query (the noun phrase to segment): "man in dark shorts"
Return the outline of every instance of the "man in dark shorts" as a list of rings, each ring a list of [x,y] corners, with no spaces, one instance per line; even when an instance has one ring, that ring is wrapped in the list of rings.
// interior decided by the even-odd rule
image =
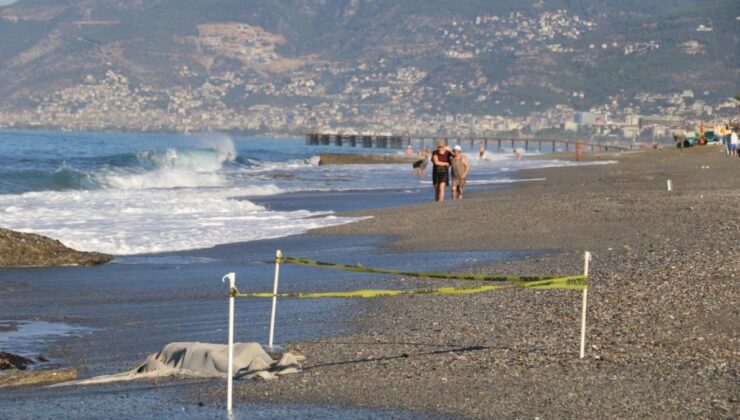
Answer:
[[[432,154],[433,172],[432,172],[435,195],[435,201],[440,202],[444,201],[446,186],[449,185],[449,170],[451,158],[450,148],[445,145],[445,141],[442,139],[437,139],[437,149]]]

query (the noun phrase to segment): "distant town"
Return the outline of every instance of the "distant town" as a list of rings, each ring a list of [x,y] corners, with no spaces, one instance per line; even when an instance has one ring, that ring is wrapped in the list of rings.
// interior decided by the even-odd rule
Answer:
[[[470,64],[471,73],[456,83],[443,78],[429,84],[430,70],[419,66],[391,64],[386,58],[360,59],[350,62],[322,60],[311,56],[289,57],[280,54],[280,47],[288,41],[284,37],[244,23],[218,22],[197,25],[197,34],[174,39],[176,44],[195,49],[198,66],[182,64],[171,77],[178,83],[148,83],[121,69],[121,63],[107,62],[107,70],[88,73],[56,91],[29,95],[22,106],[0,106],[0,128],[38,128],[83,131],[195,132],[215,131],[274,136],[300,135],[308,130],[469,135],[534,135],[587,138],[591,140],[644,142],[665,140],[678,133],[729,123],[738,116],[738,100],[731,91],[725,98],[689,87],[672,93],[648,92],[612,95],[601,105],[578,110],[574,104],[588,95],[581,89],[567,90],[546,80],[534,86],[513,76],[495,81],[481,71],[482,65],[474,60],[505,53],[524,63],[550,60],[563,54],[588,67],[603,60],[604,55],[645,56],[665,47],[658,40],[586,42],[583,36],[597,29],[598,23],[560,9],[531,15],[514,12],[504,15],[481,15],[471,19],[451,19],[433,26],[432,33],[419,38],[428,42],[392,44],[382,47],[387,57],[404,57],[412,45],[415,53]],[[690,31],[697,38],[673,46],[685,57],[700,57],[706,47],[700,38],[714,29],[701,23]],[[517,89],[542,90],[552,98],[554,91],[562,100],[546,106],[531,92],[526,100],[516,96]],[[89,10],[75,25],[118,25],[115,20],[91,21]],[[10,66],[24,64],[38,53],[35,49],[14,59]],[[10,11],[1,18],[13,23],[28,18]],[[478,104],[481,109],[502,109],[494,113],[476,111]],[[218,68],[219,60],[233,64]],[[120,52],[112,51],[110,57],[120,57]]]
[[[290,107],[259,104],[250,107],[246,112],[230,109],[223,101],[225,89],[231,83],[242,83],[237,77],[218,85],[209,82],[197,88],[164,90],[143,86],[132,88],[126,76],[110,71],[100,80],[88,75],[84,83],[43,98],[35,109],[18,111],[0,111],[0,128],[41,128],[77,131],[193,132],[216,131],[274,136],[299,135],[308,130],[326,130],[342,132],[365,131],[396,133],[475,135],[555,133],[560,136],[582,137],[604,141],[652,141],[670,138],[675,133],[697,130],[702,124],[708,127],[729,123],[731,118],[737,119],[738,100],[734,98],[711,104],[695,98],[696,94],[690,89],[671,95],[646,94],[637,98],[638,103],[660,104],[665,113],[644,115],[636,108],[617,109],[607,106],[581,111],[562,105],[524,116],[509,116],[458,114],[433,114],[416,109],[400,101],[391,105],[353,105],[335,99],[313,105],[299,104]],[[384,82],[413,84],[419,77],[412,69]],[[292,90],[311,90],[315,85],[310,78],[291,85]]]

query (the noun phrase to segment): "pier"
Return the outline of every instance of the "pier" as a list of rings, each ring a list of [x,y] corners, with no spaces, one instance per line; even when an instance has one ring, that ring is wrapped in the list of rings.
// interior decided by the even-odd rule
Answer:
[[[575,150],[576,144],[581,143],[583,150],[600,151],[631,150],[631,146],[557,139],[545,139],[530,137],[465,136],[451,135],[427,135],[360,133],[350,133],[311,131],[305,133],[306,145],[315,146],[345,146],[352,147],[392,149],[400,149],[410,146],[420,148],[429,145],[433,147],[436,139],[441,138],[448,144],[453,143],[462,145],[469,144],[470,149],[475,149],[477,145],[483,144],[486,151],[495,145],[499,151],[502,147],[522,148],[526,151],[535,150],[542,152],[544,144],[546,149],[550,146],[548,151],[557,151],[556,145],[563,146],[564,151]]]

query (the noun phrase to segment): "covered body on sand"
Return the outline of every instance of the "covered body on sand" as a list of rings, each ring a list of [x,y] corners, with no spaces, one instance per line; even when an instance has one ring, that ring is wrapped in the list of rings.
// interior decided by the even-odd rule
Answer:
[[[166,345],[158,352],[147,357],[146,361],[136,368],[130,371],[111,375],[104,375],[92,378],[62,383],[55,386],[87,385],[141,379],[157,378],[173,376],[182,377],[219,378],[225,378],[227,374],[227,345],[221,344],[190,342],[174,342]],[[280,360],[276,361],[271,358],[258,343],[234,343],[234,362],[236,377],[250,379],[254,378],[273,379],[280,375],[299,372],[301,368],[299,362],[303,360],[303,356],[295,356],[290,353],[284,353]]]

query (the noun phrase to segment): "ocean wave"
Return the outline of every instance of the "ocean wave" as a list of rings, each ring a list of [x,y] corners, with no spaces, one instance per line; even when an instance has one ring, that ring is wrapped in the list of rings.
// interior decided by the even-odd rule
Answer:
[[[18,194],[31,191],[57,191],[94,188],[96,184],[89,174],[85,172],[76,170],[64,164],[52,171],[36,170],[21,170],[0,172],[0,194]]]
[[[190,188],[209,187],[223,186],[226,182],[221,175],[214,173],[200,173],[182,169],[162,169],[140,173],[118,173],[112,172],[95,175],[98,185],[108,188],[125,190],[142,189]]]
[[[308,158],[285,160],[287,161],[262,161],[251,158],[244,158],[249,163],[249,167],[248,171],[256,173],[273,171],[277,170],[282,171],[295,170],[305,168],[314,168],[319,166],[320,156],[316,155]],[[236,161],[240,161],[238,157]]]
[[[193,150],[180,150],[169,148],[160,151],[150,150],[141,150],[134,153],[135,159],[125,159],[126,166],[108,166],[94,176],[99,185],[106,188],[123,189],[147,189],[211,187],[222,186],[226,184],[226,180],[221,171],[227,162],[233,162],[237,156],[232,144],[228,147]]]
[[[248,188],[232,188],[165,190],[117,190],[36,192],[19,195],[0,195],[0,210],[5,228],[41,234],[61,241],[66,245],[78,250],[103,252],[115,255],[129,255],[206,248],[221,244],[280,237],[302,233],[313,228],[346,223],[354,219],[335,217],[330,212],[292,211],[271,211],[248,200],[234,198],[277,192],[277,188],[252,187]]]
[[[19,160],[0,156],[0,194],[19,194],[36,191],[89,190],[112,189],[150,189],[208,187],[227,185],[224,168],[235,163],[237,155],[233,142],[227,137],[207,137],[188,139],[175,145],[168,145],[158,149],[141,148],[127,152],[96,155],[90,151],[76,156],[44,153]],[[58,145],[63,150],[64,145]]]

